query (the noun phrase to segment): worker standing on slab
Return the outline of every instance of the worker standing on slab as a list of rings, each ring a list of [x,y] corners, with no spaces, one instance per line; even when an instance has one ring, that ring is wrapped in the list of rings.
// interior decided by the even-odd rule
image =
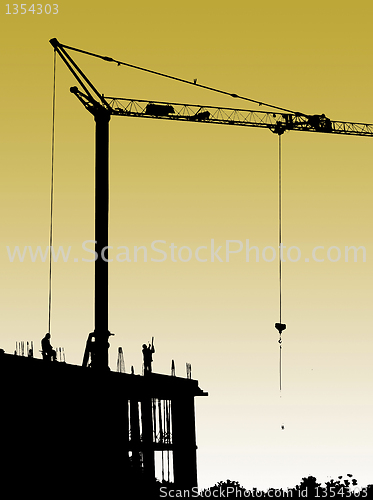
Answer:
[[[152,367],[151,365],[153,360],[152,358],[152,354],[155,353],[155,350],[153,342],[154,342],[154,337],[152,337],[152,344],[148,343],[148,346],[145,344],[142,345],[143,361],[144,371],[144,375],[150,374],[152,371]]]

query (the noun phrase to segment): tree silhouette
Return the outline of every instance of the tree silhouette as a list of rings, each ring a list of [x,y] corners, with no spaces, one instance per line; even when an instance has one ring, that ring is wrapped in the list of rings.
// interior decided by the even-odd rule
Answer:
[[[218,481],[214,486],[199,491],[199,498],[227,498],[231,499],[238,498],[260,498],[264,499],[285,498],[301,499],[301,498],[326,500],[363,499],[373,499],[373,485],[369,485],[365,488],[359,487],[357,481],[352,474],[347,474],[346,477],[338,476],[337,479],[330,479],[323,485],[313,476],[303,477],[298,485],[287,489],[270,488],[264,491],[254,487],[251,491],[246,489],[237,481],[233,480]],[[158,495],[160,486],[167,487],[168,492],[176,487],[175,484],[164,482],[157,484],[158,488]],[[197,495],[195,491],[189,493],[189,498],[195,498]],[[177,498],[178,494],[174,490],[171,496]],[[163,489],[162,495],[154,497],[157,498],[165,498]],[[184,490],[180,495],[184,495]]]

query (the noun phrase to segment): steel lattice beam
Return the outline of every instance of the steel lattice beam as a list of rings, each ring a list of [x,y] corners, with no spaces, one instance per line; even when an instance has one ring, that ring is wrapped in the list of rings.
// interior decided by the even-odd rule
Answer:
[[[323,115],[306,115],[286,113],[278,113],[240,109],[176,103],[105,97],[111,109],[111,115],[187,121],[265,128],[269,128],[272,132],[280,134],[287,130],[292,130],[350,135],[367,136],[373,137],[373,124],[332,121]]]

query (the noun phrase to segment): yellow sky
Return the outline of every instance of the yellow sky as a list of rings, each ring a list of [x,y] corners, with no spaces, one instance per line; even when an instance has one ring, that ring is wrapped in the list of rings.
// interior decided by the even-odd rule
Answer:
[[[283,388],[281,400],[278,389],[278,344],[274,324],[278,319],[278,261],[265,262],[261,250],[277,244],[277,198],[278,138],[269,131],[250,128],[113,117],[110,126],[110,244],[114,247],[110,269],[110,328],[115,334],[111,341],[110,364],[115,370],[118,347],[122,345],[127,369],[141,370],[141,344],[155,336],[154,371],[169,373],[172,358],[178,375],[185,376],[185,362],[192,363],[192,375],[210,396],[196,400],[199,479],[201,487],[229,478],[249,487],[294,486],[304,475],[313,474],[321,480],[352,472],[361,484],[372,482],[371,392],[372,388],[371,291],[372,138],[289,132],[283,136],[283,240],[286,247],[296,246],[302,251],[300,261],[283,263],[283,321],[288,325],[283,342]],[[53,52],[49,39],[186,79],[306,113],[325,114],[332,120],[373,123],[371,44],[372,3],[243,1],[117,2],[110,0],[103,5],[65,0],[58,4],[58,14],[3,14],[1,41],[1,173],[1,286],[0,346],[12,353],[16,341],[34,340],[36,351],[48,325],[48,262],[10,261],[6,248],[49,245],[49,217]],[[93,327],[93,265],[80,260],[92,257],[83,251],[82,242],[93,239],[94,119],[68,90],[76,83],[61,60],[57,60],[57,79],[54,246],[71,247],[71,259],[53,264],[52,345],[65,347],[67,362],[81,364],[86,337]],[[255,105],[76,54],[74,58],[101,93],[121,97],[257,109]],[[344,246],[366,247],[366,262],[344,262]],[[226,240],[241,240],[244,249],[226,261]],[[256,263],[253,250],[247,263],[245,258],[245,243],[260,248],[260,260]],[[128,246],[131,262],[117,262],[118,246]],[[183,245],[192,249],[192,259],[182,263],[177,253]],[[147,263],[139,250],[138,262],[134,262],[134,245],[147,247]],[[167,252],[166,261],[150,247],[155,240],[165,241],[155,246]],[[211,239],[221,258],[211,262]],[[325,262],[314,262],[311,251],[317,246],[324,247],[314,254]],[[181,258],[187,260],[189,251],[184,248]],[[173,263],[170,245],[176,246]],[[199,246],[201,260],[194,258]]]

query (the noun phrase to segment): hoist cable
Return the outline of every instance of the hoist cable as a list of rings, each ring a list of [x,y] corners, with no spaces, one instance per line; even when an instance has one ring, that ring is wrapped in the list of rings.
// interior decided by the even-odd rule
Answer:
[[[279,321],[282,325],[282,160],[281,135],[279,135],[279,141],[278,172],[278,186],[279,192],[278,197],[279,203],[278,210],[279,240]],[[280,392],[282,387],[282,349],[281,332],[280,330],[279,349],[279,376]]]
[[[51,314],[52,292],[52,254],[53,232],[53,215],[54,181],[54,167],[55,145],[55,113],[56,91],[56,50],[54,50],[53,78],[53,92],[52,115],[52,122],[51,155],[51,179],[50,202],[50,220],[49,255],[49,289],[48,312],[48,333],[50,333],[51,327]]]
[[[281,169],[282,171],[281,152],[281,135],[279,135],[279,179],[278,183],[279,193],[278,197],[279,201],[278,213],[279,215],[279,317],[280,325],[282,322],[282,174]]]

